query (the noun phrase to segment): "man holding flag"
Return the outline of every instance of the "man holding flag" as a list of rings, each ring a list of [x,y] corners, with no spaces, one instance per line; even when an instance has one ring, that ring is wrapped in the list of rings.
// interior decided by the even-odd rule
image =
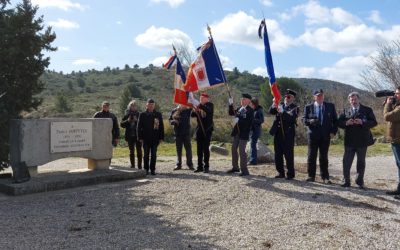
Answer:
[[[247,167],[247,155],[245,150],[254,118],[254,110],[249,106],[252,97],[248,93],[243,93],[241,100],[241,106],[235,110],[233,105],[233,101],[230,97],[229,102],[229,115],[234,116],[234,126],[231,135],[233,137],[232,148],[232,169],[226,172],[228,173],[232,173],[241,171],[240,176],[246,176],[250,174]],[[240,156],[240,171],[239,166],[238,162]],[[239,154],[237,153],[239,148]]]
[[[209,95],[206,93],[202,93],[200,96],[200,105],[195,105],[194,112],[192,112],[192,117],[196,117],[197,119],[196,136],[197,148],[198,164],[197,169],[193,172],[200,172],[204,171],[204,173],[208,173],[210,165],[209,164],[210,152],[209,148],[212,134],[213,130],[213,120],[214,108],[213,103],[209,102]]]

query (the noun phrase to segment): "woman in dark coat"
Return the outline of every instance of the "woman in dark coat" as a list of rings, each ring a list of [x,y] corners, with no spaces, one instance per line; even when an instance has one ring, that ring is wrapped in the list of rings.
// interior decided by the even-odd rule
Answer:
[[[121,127],[125,128],[125,139],[128,143],[129,148],[130,152],[130,158],[131,168],[135,168],[135,148],[136,148],[138,163],[138,168],[142,170],[142,143],[138,140],[137,131],[137,126],[139,117],[139,113],[137,109],[137,106],[134,100],[132,100],[127,107],[126,113],[121,122]]]
[[[257,163],[257,143],[259,138],[261,134],[261,127],[264,120],[263,108],[259,105],[259,102],[257,98],[252,98],[250,106],[254,109],[254,117],[251,129],[251,138],[250,136],[251,141],[250,156],[249,165],[256,165]]]

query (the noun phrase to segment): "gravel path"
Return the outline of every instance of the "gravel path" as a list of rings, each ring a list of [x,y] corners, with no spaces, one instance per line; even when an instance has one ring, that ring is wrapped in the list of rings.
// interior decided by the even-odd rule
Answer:
[[[188,170],[172,171],[174,164],[173,158],[161,158],[158,162],[158,175],[144,179],[15,197],[0,195],[1,218],[0,231],[0,249],[193,249],[400,249],[400,202],[383,193],[396,185],[397,172],[393,157],[367,157],[366,191],[354,187],[347,189],[341,188],[341,158],[330,158],[330,169],[335,185],[324,185],[318,179],[316,183],[305,183],[305,157],[296,158],[297,178],[293,181],[273,179],[275,172],[273,164],[250,167],[251,176],[247,177],[224,174],[230,167],[229,159],[212,157],[210,174],[196,174]],[[40,167],[39,172],[58,170],[69,170],[86,166],[83,159],[62,159]],[[115,159],[112,164],[128,166],[127,159]]]

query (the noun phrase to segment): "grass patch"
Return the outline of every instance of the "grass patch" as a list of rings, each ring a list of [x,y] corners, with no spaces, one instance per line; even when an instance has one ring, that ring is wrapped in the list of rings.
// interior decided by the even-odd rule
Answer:
[[[390,144],[384,143],[375,143],[375,144],[369,147],[368,148],[367,152],[367,156],[386,156],[393,155]],[[344,150],[344,145],[342,144],[338,144],[332,145],[331,143],[329,150],[329,155],[334,156],[343,156]],[[295,149],[295,156],[307,156],[307,153],[308,149],[307,145],[304,145],[300,146],[296,146]]]
[[[393,155],[390,144],[384,143],[376,143],[369,147],[367,151],[367,156],[391,156]],[[167,143],[163,143],[158,146],[157,156],[176,156],[175,143]],[[344,148],[343,144],[337,144],[335,145],[331,145],[329,151],[329,156],[343,156]],[[129,157],[129,151],[128,147],[115,147],[113,153],[113,157],[118,158]],[[295,156],[307,156],[308,149],[306,144],[302,146],[295,146]],[[196,142],[192,142],[192,149],[193,157],[195,158],[197,150]],[[229,143],[225,143],[225,148],[230,152],[231,144]],[[273,145],[267,146],[273,150]],[[212,144],[217,144],[216,142],[212,142]],[[185,154],[183,151],[183,157]]]

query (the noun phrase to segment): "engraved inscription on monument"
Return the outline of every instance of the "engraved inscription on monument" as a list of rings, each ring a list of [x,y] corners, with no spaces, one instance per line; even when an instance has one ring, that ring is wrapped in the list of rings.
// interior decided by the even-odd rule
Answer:
[[[92,150],[92,122],[51,122],[50,147],[51,153],[68,152],[79,151]]]

